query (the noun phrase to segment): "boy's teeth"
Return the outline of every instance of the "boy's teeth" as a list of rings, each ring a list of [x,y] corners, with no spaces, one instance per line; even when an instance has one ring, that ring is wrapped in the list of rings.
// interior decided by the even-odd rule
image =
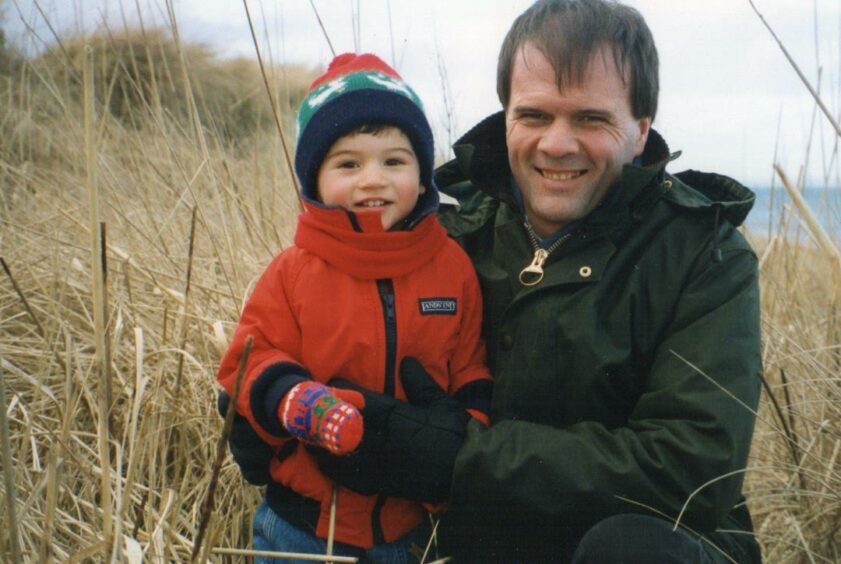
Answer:
[[[542,169],[542,173],[545,178],[552,180],[570,180],[582,175],[585,171],[561,172],[550,172]]]
[[[358,205],[360,205],[364,207],[377,207],[385,205],[385,201],[381,200],[371,200],[369,201],[365,201]]]

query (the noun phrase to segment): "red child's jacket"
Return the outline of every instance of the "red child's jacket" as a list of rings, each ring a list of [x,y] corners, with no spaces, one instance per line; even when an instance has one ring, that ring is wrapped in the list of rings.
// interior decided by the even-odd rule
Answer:
[[[245,340],[251,334],[253,343],[236,408],[267,442],[278,446],[278,455],[271,461],[271,480],[267,497],[294,508],[298,515],[306,514],[308,505],[313,509],[316,534],[326,538],[333,483],[320,472],[313,456],[281,427],[275,410],[283,394],[302,376],[325,383],[338,375],[368,389],[406,399],[397,372],[402,358],[415,357],[443,389],[453,396],[469,387],[489,391],[490,375],[485,363],[485,350],[480,335],[482,309],[480,289],[469,259],[457,244],[448,238],[433,213],[423,218],[409,231],[383,232],[378,213],[350,214],[342,210],[309,205],[299,219],[294,245],[281,252],[262,274],[244,308],[232,342],[221,363],[216,379],[231,394]],[[425,514],[421,505],[411,500],[362,495],[339,487],[335,540],[366,548],[381,542],[392,542],[419,525]],[[481,411],[489,396],[467,407]]]

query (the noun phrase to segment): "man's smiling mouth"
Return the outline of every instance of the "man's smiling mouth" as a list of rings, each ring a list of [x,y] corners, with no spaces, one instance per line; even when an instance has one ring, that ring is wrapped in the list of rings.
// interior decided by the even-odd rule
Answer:
[[[552,180],[558,181],[571,180],[579,177],[583,175],[588,171],[585,170],[556,172],[555,172],[537,168],[538,172],[545,178]]]

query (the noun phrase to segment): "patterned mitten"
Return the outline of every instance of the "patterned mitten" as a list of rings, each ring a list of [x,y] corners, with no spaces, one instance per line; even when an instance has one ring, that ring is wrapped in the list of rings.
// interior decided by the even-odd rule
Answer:
[[[334,390],[318,382],[306,381],[296,385],[287,392],[277,409],[280,421],[290,434],[302,441],[320,446],[335,454],[342,455],[354,451],[361,441],[363,430],[363,419],[358,409],[346,400],[353,400],[345,394],[336,394]]]

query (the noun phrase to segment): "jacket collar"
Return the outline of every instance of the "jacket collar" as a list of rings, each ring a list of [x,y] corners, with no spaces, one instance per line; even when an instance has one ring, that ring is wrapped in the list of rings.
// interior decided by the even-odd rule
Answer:
[[[508,153],[505,138],[505,123],[504,112],[500,111],[490,116],[478,124],[457,141],[453,148],[462,173],[488,194],[511,205],[516,205],[509,182],[511,173],[508,163]],[[644,186],[664,170],[667,163],[680,154],[670,155],[666,142],[656,131],[652,129],[642,155],[642,166],[625,165],[620,183],[624,188]],[[625,200],[631,195],[626,195]]]
[[[404,275],[418,268],[433,258],[447,240],[446,234],[435,215],[427,215],[418,221],[412,229],[401,231],[383,231],[379,213],[354,214],[338,208],[311,205],[308,201],[305,211],[299,217],[294,241],[296,245],[319,257],[335,268],[357,278],[368,279],[392,278]]]
[[[683,208],[706,209],[720,208],[728,220],[735,225],[740,224],[752,206],[755,197],[752,192],[732,179],[719,175],[687,171],[672,177],[665,172],[666,164],[680,156],[680,152],[671,153],[663,137],[652,128],[641,158],[641,165],[625,164],[619,183],[609,192],[600,206],[584,219],[583,226],[591,235],[626,226],[631,222],[641,220],[661,197]],[[504,112],[498,112],[483,120],[457,141],[453,148],[456,157],[455,162],[441,167],[436,176],[439,187],[445,192],[456,183],[466,180],[492,198],[506,204],[519,215],[518,207],[511,188],[511,179],[505,135]],[[676,184],[681,189],[672,189]]]

